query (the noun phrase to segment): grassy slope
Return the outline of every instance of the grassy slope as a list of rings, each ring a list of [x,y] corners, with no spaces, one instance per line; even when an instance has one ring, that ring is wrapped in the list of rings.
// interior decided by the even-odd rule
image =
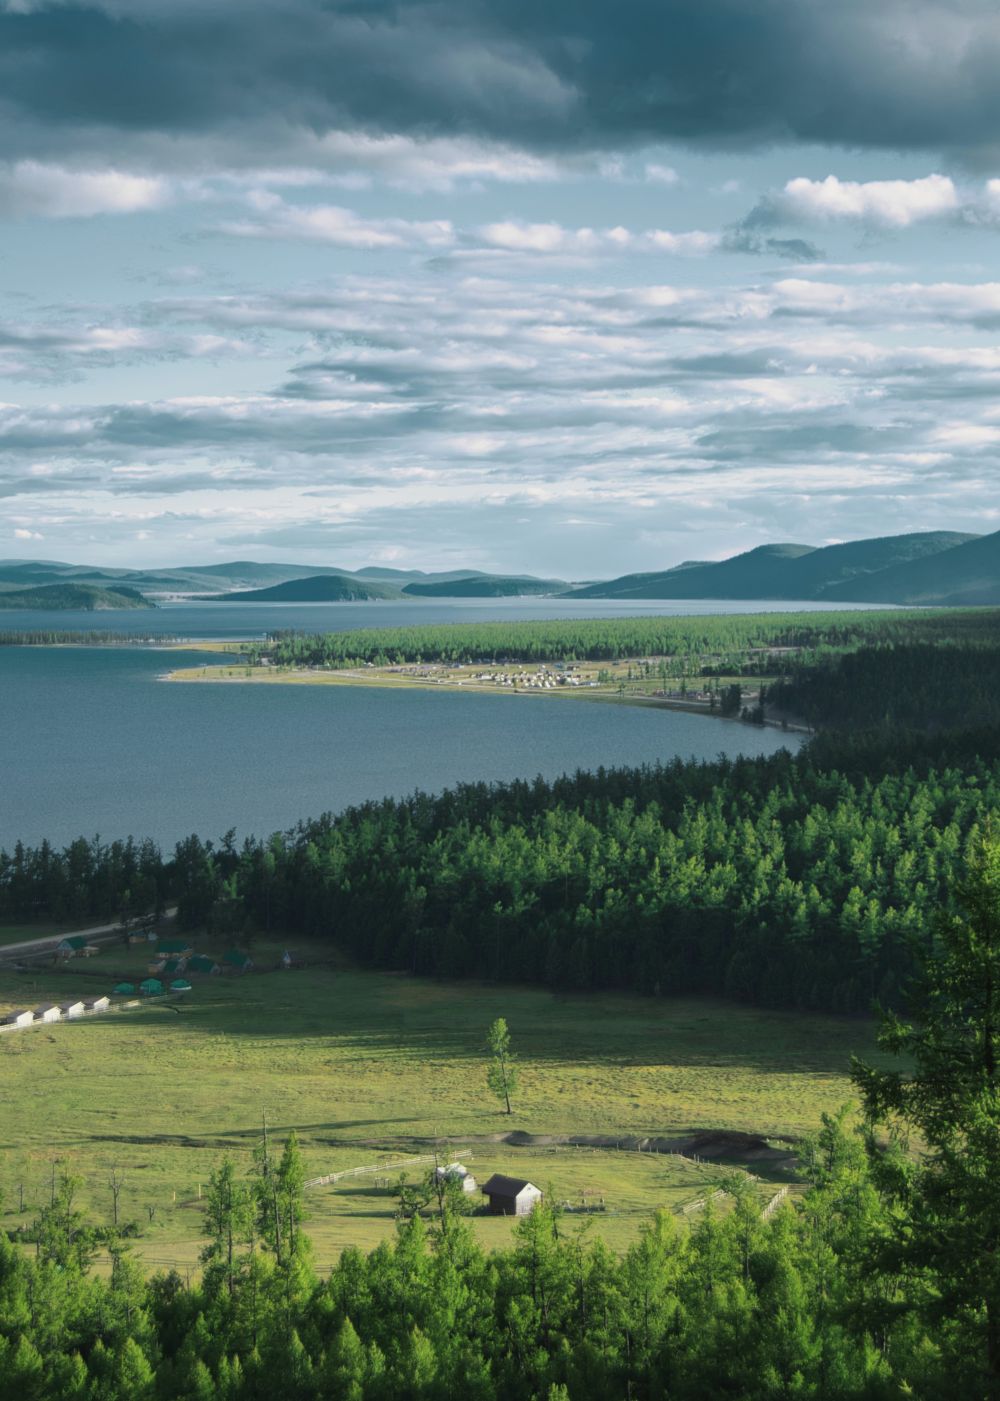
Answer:
[[[157,1219],[138,1246],[147,1261],[195,1262],[201,1222],[196,1190],[226,1151],[247,1165],[264,1108],[276,1133],[295,1127],[301,1136],[309,1170],[316,1175],[376,1161],[383,1152],[409,1150],[426,1136],[448,1135],[458,1148],[474,1137],[516,1128],[535,1133],[666,1133],[709,1127],[793,1135],[816,1126],[820,1114],[849,1098],[849,1052],[871,1048],[866,1024],[696,1002],[653,1001],[622,997],[558,997],[540,990],[445,985],[319,966],[304,971],[201,980],[178,1015],[161,1006],[0,1036],[6,1151],[0,1162],[7,1225],[16,1224],[17,1183],[25,1182],[27,1201],[37,1204],[47,1191],[52,1158],[82,1177],[81,1201],[98,1219],[108,1219],[107,1171],[116,1164],[127,1172],[123,1215],[145,1221],[147,1205],[157,1206]],[[652,1208],[690,1200],[713,1173],[671,1157],[565,1148],[521,1149],[496,1144],[475,1146],[472,1167],[481,1180],[495,1169],[532,1177],[564,1199],[585,1187],[601,1188],[618,1214],[597,1219],[597,1228],[614,1246],[626,1243]],[[318,1261],[328,1263],[347,1242],[371,1245],[391,1232],[393,1199],[364,1180],[310,1193]],[[0,976],[0,1006],[104,991],[119,973],[142,976],[144,953],[115,949],[71,971]],[[485,1028],[496,1015],[507,1016],[522,1063],[522,1085],[510,1120],[483,1094]],[[510,1224],[488,1219],[476,1224],[485,1241],[502,1242]],[[275,958],[276,949],[255,949],[259,964]]]

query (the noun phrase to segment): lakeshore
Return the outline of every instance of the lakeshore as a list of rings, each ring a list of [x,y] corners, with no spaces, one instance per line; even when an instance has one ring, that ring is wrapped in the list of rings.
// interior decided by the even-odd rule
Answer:
[[[810,727],[791,717],[768,716],[750,722],[737,714],[723,715],[714,693],[701,689],[674,693],[635,673],[632,662],[574,664],[570,666],[537,666],[515,661],[500,666],[416,664],[341,669],[240,664],[176,668],[162,678],[170,682],[206,684],[325,686],[459,691],[463,694],[565,697],[622,705],[667,709],[804,734],[812,733]],[[215,653],[241,651],[239,642],[198,643],[197,650]],[[744,692],[743,705],[756,706],[760,687]]]

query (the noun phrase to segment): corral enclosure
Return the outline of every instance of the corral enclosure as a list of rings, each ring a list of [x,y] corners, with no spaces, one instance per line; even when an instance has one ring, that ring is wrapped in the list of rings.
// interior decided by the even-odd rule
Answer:
[[[136,1252],[152,1266],[195,1266],[201,1242],[200,1189],[226,1153],[246,1171],[265,1111],[274,1137],[297,1130],[310,1177],[431,1154],[439,1143],[443,1162],[461,1152],[481,1183],[496,1171],[530,1179],[561,1203],[606,1209],[580,1213],[614,1247],[626,1245],[655,1207],[679,1210],[709,1192],[719,1177],[718,1155],[729,1155],[759,1175],[762,1204],[788,1177],[787,1143],[850,1097],[847,1064],[852,1051],[871,1052],[871,1027],[863,1022],[762,1011],[712,1002],[601,996],[557,996],[541,990],[442,984],[338,968],[300,948],[304,968],[198,979],[186,996],[106,1017],[40,1026],[0,1037],[5,1126],[12,1147],[0,1160],[5,1226],[15,1228],[48,1196],[53,1168],[80,1176],[79,1201],[93,1221],[111,1221],[111,1169],[125,1174],[120,1216],[141,1226]],[[396,1168],[309,1189],[310,1231],[321,1267],[347,1244],[371,1246],[394,1230]],[[113,948],[85,965],[0,976],[0,1007],[94,995],[118,976],[140,977],[149,953]],[[485,1029],[498,1014],[507,1018],[522,1067],[511,1118],[485,1089]],[[690,1133],[710,1128],[771,1141],[771,1148],[716,1137],[708,1163]],[[476,1218],[482,1240],[500,1245],[512,1229],[509,1218]],[[637,1151],[636,1141],[652,1134],[682,1146],[681,1155]],[[283,946],[254,943],[256,969],[276,966]],[[569,1135],[592,1140],[583,1147],[559,1141]]]

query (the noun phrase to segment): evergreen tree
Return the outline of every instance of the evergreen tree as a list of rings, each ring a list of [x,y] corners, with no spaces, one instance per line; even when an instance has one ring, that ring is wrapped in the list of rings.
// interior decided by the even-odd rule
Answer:
[[[960,910],[939,920],[932,945],[921,950],[918,975],[910,995],[910,1018],[885,1017],[879,1039],[880,1048],[909,1060],[913,1070],[881,1070],[857,1063],[853,1075],[863,1094],[873,1172],[894,1213],[891,1229],[878,1255],[881,1269],[893,1277],[905,1277],[908,1294],[902,1305],[941,1325],[953,1382],[965,1384],[965,1395],[1000,1397],[1000,983],[1000,839],[988,832],[978,840],[958,893]],[[909,1129],[919,1137],[911,1152],[882,1153],[874,1135],[882,1127],[905,1148]]]

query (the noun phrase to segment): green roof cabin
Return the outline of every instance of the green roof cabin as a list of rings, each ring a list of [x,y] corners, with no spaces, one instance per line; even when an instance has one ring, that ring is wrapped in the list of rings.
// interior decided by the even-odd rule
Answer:
[[[230,950],[223,955],[223,963],[229,971],[244,972],[248,971],[254,966],[249,955],[238,950]]]
[[[139,988],[140,994],[147,996],[157,996],[162,994],[164,990],[162,982],[155,978],[147,978],[141,982]]]
[[[135,991],[134,985],[129,982],[122,982],[113,987],[113,993],[117,995],[134,995]]]
[[[185,939],[158,940],[157,949],[160,954],[182,956],[190,954],[192,950],[190,942]]]
[[[211,957],[204,955],[196,955],[187,961],[187,971],[191,972],[212,974],[220,972],[219,965]]]
[[[177,978],[170,983],[170,990],[173,992],[186,992],[192,990],[192,984],[184,978]]]
[[[87,938],[83,935],[72,935],[62,939],[57,948],[58,953],[65,956],[71,956],[84,950],[87,946]]]

